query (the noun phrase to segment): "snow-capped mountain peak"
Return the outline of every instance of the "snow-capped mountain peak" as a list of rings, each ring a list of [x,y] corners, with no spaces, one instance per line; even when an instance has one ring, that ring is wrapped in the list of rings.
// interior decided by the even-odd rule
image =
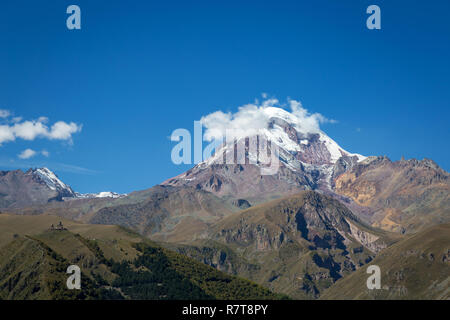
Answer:
[[[276,144],[280,151],[281,159],[290,167],[295,168],[301,165],[334,165],[342,156],[355,157],[358,162],[364,160],[366,157],[359,154],[349,152],[342,148],[332,139],[321,130],[307,123],[302,123],[302,119],[291,113],[281,108],[275,107],[267,107],[262,110],[264,117],[260,117],[254,121],[261,122],[261,118],[265,121],[260,129],[251,128],[250,133],[256,135],[270,142]],[[221,147],[216,152],[214,156],[204,162],[202,166],[221,162],[223,153],[233,153],[235,148],[235,142],[246,144],[245,139],[250,137],[243,137],[241,133],[244,129],[239,129],[235,135]],[[254,155],[248,154],[249,159],[257,157]]]
[[[269,117],[268,127],[264,132],[268,139],[274,142],[281,148],[291,153],[311,152],[308,147],[312,144],[316,144],[316,151],[328,152],[329,156],[323,161],[334,164],[337,160],[343,156],[357,157],[359,162],[367,158],[359,154],[348,152],[342,148],[332,139],[321,130],[306,123],[294,114],[287,111],[281,108],[275,107],[268,107],[263,110]],[[323,149],[320,145],[323,145]]]
[[[68,189],[71,187],[66,186],[52,171],[45,167],[41,168],[40,168],[33,170],[33,174],[34,174],[40,177],[46,184],[50,189],[55,191],[61,189]]]
[[[308,123],[308,117],[303,117],[297,112],[289,112],[281,108],[269,106],[262,109],[251,109],[256,111],[254,120],[250,111],[243,120],[228,127],[237,129],[229,135],[229,128],[225,126],[225,143],[218,147],[213,155],[190,170],[178,176],[165,181],[162,185],[183,186],[190,186],[203,189],[220,195],[233,197],[237,195],[251,199],[263,199],[287,192],[306,189],[322,190],[328,192],[332,190],[335,178],[344,171],[348,170],[366,157],[355,153],[351,153],[342,148],[319,128],[315,122]],[[265,158],[264,154],[270,149],[273,156],[273,145],[277,145],[278,153],[277,169],[268,174],[262,173],[267,165],[272,160]]]
[[[58,192],[61,195],[62,199],[68,200],[71,199],[78,199],[101,198],[117,198],[125,196],[124,195],[109,191],[94,193],[83,194],[73,191],[72,188],[61,181],[56,174],[46,167],[41,168],[33,169],[28,172],[39,179],[37,180],[43,181],[50,190]]]

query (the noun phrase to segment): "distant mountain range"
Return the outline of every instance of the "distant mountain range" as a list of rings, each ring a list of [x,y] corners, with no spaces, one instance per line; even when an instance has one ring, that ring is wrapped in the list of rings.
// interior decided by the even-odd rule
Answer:
[[[8,214],[55,216],[92,225],[120,225],[158,242],[165,247],[232,275],[248,278],[273,291],[301,299],[338,298],[337,288],[345,288],[347,298],[427,298],[426,286],[435,282],[442,286],[450,277],[448,257],[439,264],[423,264],[422,255],[445,256],[450,245],[444,231],[450,220],[450,187],[449,174],[430,159],[392,161],[384,156],[364,156],[346,151],[320,130],[305,132],[294,115],[280,108],[267,107],[267,126],[258,133],[258,139],[242,138],[220,146],[212,157],[180,175],[169,179],[154,187],[124,195],[107,192],[96,194],[80,194],[74,191],[47,168],[0,172],[0,212]],[[355,281],[362,282],[364,265],[377,262],[390,270],[405,275],[415,274],[401,268],[413,268],[416,262],[424,272],[439,270],[442,274],[434,280],[426,277],[416,280],[424,282],[417,286],[409,280],[401,283],[403,294],[359,294],[351,289]],[[267,145],[270,153],[277,146],[280,166],[276,173],[271,175],[262,174],[256,146],[251,143]],[[436,242],[424,242],[420,244],[410,239],[422,239],[422,234],[434,238],[433,232],[425,230],[436,230]],[[448,291],[437,289],[431,292],[429,298],[449,298]],[[412,257],[402,260],[409,251],[418,253]],[[223,158],[235,160],[232,164],[224,162]]]
[[[252,204],[262,203],[304,190],[312,190],[333,196],[345,204],[359,217],[370,224],[386,229],[404,233],[416,231],[432,223],[436,224],[449,221],[450,207],[450,185],[449,174],[431,160],[404,160],[393,162],[386,157],[364,156],[347,152],[323,132],[302,132],[294,115],[280,108],[269,107],[264,110],[271,115],[267,127],[260,135],[260,140],[270,141],[278,146],[280,158],[280,168],[275,175],[260,175],[260,165],[248,164],[248,159],[258,157],[251,152],[256,149],[249,146],[249,139],[244,138],[223,146],[216,152],[215,156],[174,178],[166,180],[162,185],[182,187],[192,187],[210,192],[224,199],[233,200],[243,199]],[[234,157],[237,164],[223,164],[223,157]],[[235,159],[238,149],[245,150],[245,159]],[[422,213],[427,212],[426,217]]]
[[[101,198],[105,197],[112,198],[117,198],[123,196],[113,192],[102,192],[95,194],[81,194],[72,190],[72,188],[61,181],[56,174],[47,168],[42,168],[30,169],[25,172],[21,170],[7,171],[0,171],[0,208],[17,208],[26,207],[34,205],[42,205],[54,201],[60,201],[83,198]]]

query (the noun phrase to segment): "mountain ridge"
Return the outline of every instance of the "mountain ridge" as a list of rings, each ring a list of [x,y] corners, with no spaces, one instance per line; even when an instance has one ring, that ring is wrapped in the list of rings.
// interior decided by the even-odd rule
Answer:
[[[46,167],[40,168],[31,168],[25,171],[20,169],[8,171],[0,171],[0,208],[22,208],[37,205],[43,205],[55,201],[60,202],[69,200],[80,199],[105,198],[119,198],[126,195],[110,192],[104,192],[87,194],[83,194],[76,192],[68,185],[61,181],[55,173]]]
[[[364,224],[337,200],[313,191],[303,191],[297,194],[254,206],[227,216],[211,228],[204,235],[193,242],[183,244],[171,243],[169,247],[179,252],[232,274],[239,274],[273,290],[285,293],[297,299],[308,299],[317,298],[321,292],[332,285],[335,281],[359,268],[372,260],[377,253],[398,240],[400,236],[375,229]]]

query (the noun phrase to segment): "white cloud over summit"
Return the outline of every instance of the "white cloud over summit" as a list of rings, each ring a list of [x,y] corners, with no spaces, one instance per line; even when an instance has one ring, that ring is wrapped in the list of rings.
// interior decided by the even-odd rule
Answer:
[[[217,111],[212,113],[201,118],[200,121],[205,128],[204,139],[210,141],[223,137],[226,131],[227,137],[239,139],[260,133],[262,130],[267,128],[270,118],[276,115],[289,120],[300,132],[307,133],[311,133],[320,132],[320,123],[335,122],[334,120],[330,120],[318,113],[311,114],[302,105],[299,101],[288,99],[288,103],[290,112],[285,109],[276,98],[266,99],[267,94],[263,94],[264,99],[260,104],[257,100],[252,104],[242,105],[236,113]]]
[[[45,117],[41,117],[36,120],[30,120],[22,121],[22,118],[17,117],[12,119],[12,123],[8,122],[4,124],[0,124],[0,145],[7,142],[11,142],[17,139],[21,139],[29,141],[35,140],[37,138],[43,138],[51,140],[63,140],[71,142],[73,134],[82,131],[82,125],[79,125],[73,122],[67,123],[63,121],[59,121],[50,126],[47,125],[49,120]],[[0,110],[0,118],[6,119],[10,116],[10,112],[6,110]]]

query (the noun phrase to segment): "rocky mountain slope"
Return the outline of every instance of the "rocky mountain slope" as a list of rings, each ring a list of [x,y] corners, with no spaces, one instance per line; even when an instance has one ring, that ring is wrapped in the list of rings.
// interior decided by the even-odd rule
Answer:
[[[95,212],[87,222],[98,224],[112,224],[121,225],[137,231],[141,234],[149,236],[153,239],[163,241],[186,241],[193,240],[199,234],[203,233],[209,226],[235,211],[239,210],[238,204],[233,205],[208,192],[187,187],[181,188],[166,186],[157,186],[147,190],[134,193]]]
[[[191,245],[172,246],[180,252],[227,272],[240,274],[276,291],[285,293],[295,298],[317,298],[323,290],[331,286],[335,281],[359,268],[373,259],[378,252],[397,240],[397,236],[373,229],[365,225],[337,200],[313,191],[305,191],[298,194],[256,206],[228,216],[203,235],[204,241],[199,240]]]
[[[334,192],[352,199],[359,206],[353,206],[355,213],[361,208],[369,209],[371,213],[369,217],[372,225],[385,229],[404,233],[417,231],[428,226],[449,222],[450,216],[450,175],[431,160],[427,159],[420,161],[413,159],[394,162],[385,157],[371,157],[353,166],[350,170],[349,170],[336,177],[334,184]]]
[[[44,204],[53,201],[61,201],[65,197],[75,197],[75,193],[70,187],[66,185],[52,172],[46,168],[41,168],[37,169],[30,169],[25,172],[21,170],[9,171],[0,171],[0,208],[17,207]]]
[[[367,267],[362,268],[340,280],[322,294],[321,299],[431,299],[448,300],[450,296],[450,224],[444,224],[429,228],[416,234],[412,235],[381,252],[370,264],[379,266],[381,273],[381,289],[368,290],[366,284],[367,278],[371,275],[366,273]]]

